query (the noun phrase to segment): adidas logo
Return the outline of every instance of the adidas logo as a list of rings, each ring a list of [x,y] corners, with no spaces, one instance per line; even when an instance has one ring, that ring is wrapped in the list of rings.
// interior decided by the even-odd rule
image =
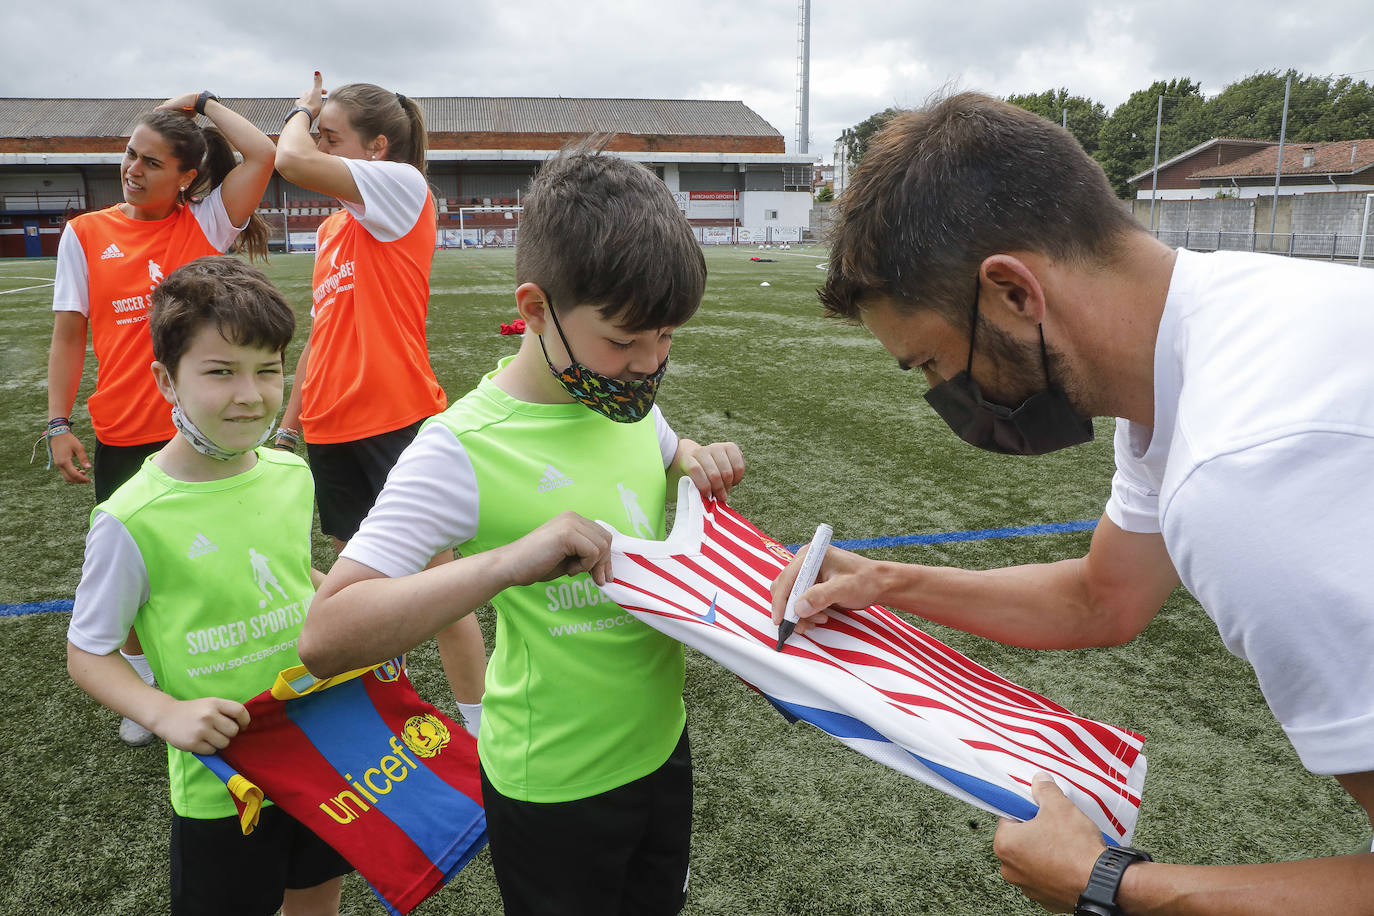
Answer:
[[[219,549],[217,545],[212,542],[202,533],[198,533],[194,539],[187,553],[188,559],[194,559],[198,557],[206,555]]]
[[[559,488],[573,485],[574,481],[560,472],[550,464],[546,464],[546,470],[537,488],[538,492],[548,492]]]
[[[119,249],[115,243],[111,243],[104,251],[101,256],[101,260],[105,260],[115,258],[120,258],[124,257],[123,252]]]

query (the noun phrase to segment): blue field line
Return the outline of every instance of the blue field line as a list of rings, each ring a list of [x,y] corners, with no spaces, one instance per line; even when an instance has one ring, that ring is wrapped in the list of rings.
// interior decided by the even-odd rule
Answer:
[[[0,605],[0,617],[18,616],[51,612],[70,612],[73,607],[73,601],[69,599],[19,604],[6,604]]]
[[[848,550],[861,550],[917,544],[932,544],[1076,532],[1091,530],[1097,525],[1096,519],[1071,522],[926,534],[917,534],[887,537],[832,541],[833,545]],[[20,604],[0,604],[0,618],[52,612],[71,612],[74,601],[67,599]],[[787,545],[794,552],[803,545]]]
[[[1098,524],[1095,519],[1069,522],[951,532],[833,541],[834,546],[849,550],[861,550],[918,544],[922,545],[1076,532],[1091,530]]]

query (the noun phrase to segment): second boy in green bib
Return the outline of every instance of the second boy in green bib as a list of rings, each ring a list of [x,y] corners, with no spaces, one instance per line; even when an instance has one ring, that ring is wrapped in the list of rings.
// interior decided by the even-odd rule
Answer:
[[[526,198],[516,268],[516,302],[528,330],[519,350],[449,409],[429,422],[395,467],[374,509],[322,587],[302,638],[301,657],[319,675],[406,650],[489,599],[497,609],[497,638],[488,669],[480,745],[493,862],[507,913],[664,914],[678,912],[685,899],[691,820],[691,766],[685,729],[682,646],[634,619],[602,595],[610,537],[588,519],[602,519],[628,535],[663,537],[667,487],[685,473],[704,491],[723,497],[744,474],[743,457],[732,442],[702,446],[676,435],[653,404],[675,330],[694,314],[704,293],[705,261],[667,186],[641,166],[610,156],[574,150],[546,163]],[[456,546],[463,560],[421,573],[433,553]]]

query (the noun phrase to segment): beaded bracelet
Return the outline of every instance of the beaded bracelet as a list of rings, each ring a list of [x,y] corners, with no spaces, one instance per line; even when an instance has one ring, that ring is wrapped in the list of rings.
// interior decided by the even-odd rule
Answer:
[[[69,418],[63,417],[58,417],[50,420],[46,429],[36,442],[31,453],[30,464],[36,459],[37,449],[41,443],[45,448],[47,453],[47,463],[44,470],[53,468],[53,459],[51,447],[51,438],[72,432]]]

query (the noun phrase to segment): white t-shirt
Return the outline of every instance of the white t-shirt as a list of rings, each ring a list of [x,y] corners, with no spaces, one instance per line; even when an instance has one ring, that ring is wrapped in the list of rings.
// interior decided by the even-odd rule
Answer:
[[[89,317],[89,285],[88,262],[80,240],[68,223],[60,237],[55,275],[53,311],[76,311]],[[238,227],[233,225],[222,201],[221,187],[217,186],[204,199],[190,202],[189,206],[207,240],[219,251],[226,252],[249,221]]]
[[[1154,429],[1119,419],[1115,440],[1116,472],[1106,513],[1121,529],[1161,534],[1183,582],[1215,622],[1228,649],[1252,665],[1267,701],[1308,769],[1321,775],[1374,771],[1374,594],[1367,580],[1374,563],[1374,282],[1374,271],[1247,253],[1199,254],[1180,250],[1155,345]]]
[[[402,238],[416,225],[427,199],[428,185],[423,174],[410,164],[385,160],[360,160],[344,158],[362,197],[362,205],[344,201],[339,201],[375,239],[382,242],[390,242]]]
[[[450,429],[440,422],[426,425],[402,454],[389,473],[384,488],[356,534],[340,554],[394,578],[421,571],[436,554],[470,540],[477,532],[480,493],[473,467],[465,449]],[[651,411],[665,469],[671,464],[680,441],[655,404]]]

